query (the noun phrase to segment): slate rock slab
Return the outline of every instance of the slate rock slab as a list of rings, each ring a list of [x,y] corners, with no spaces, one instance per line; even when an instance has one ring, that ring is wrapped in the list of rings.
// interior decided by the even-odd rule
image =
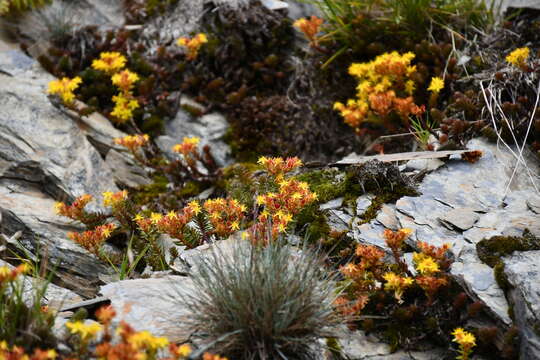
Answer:
[[[514,314],[516,323],[520,330],[521,339],[520,354],[520,359],[528,360],[529,359],[540,359],[540,251],[529,251],[525,252],[518,252],[503,259],[505,266],[505,273],[509,282],[513,287],[509,292],[511,302],[513,303]]]
[[[55,214],[54,209],[55,201],[70,201],[83,194],[91,194],[99,201],[91,206],[96,210],[104,210],[100,206],[103,191],[118,191],[109,168],[73,120],[52,105],[45,92],[48,82],[55,79],[35,66],[16,77],[0,74],[0,150],[0,210],[3,216],[0,231],[9,236],[18,231],[24,232],[21,241],[30,251],[47,257],[52,267],[56,267],[57,282],[83,296],[93,296],[99,274],[106,274],[110,271],[86,250],[67,239],[66,232],[71,231],[80,231],[81,227]]]
[[[118,281],[101,287],[100,293],[111,301],[111,305],[115,308],[117,315],[114,320],[117,323],[122,320],[127,322],[139,331],[147,330],[156,336],[165,336],[172,342],[182,342],[187,341],[191,333],[187,324],[191,310],[183,305],[182,296],[190,293],[193,289],[193,284],[190,277],[174,276],[167,277]]]

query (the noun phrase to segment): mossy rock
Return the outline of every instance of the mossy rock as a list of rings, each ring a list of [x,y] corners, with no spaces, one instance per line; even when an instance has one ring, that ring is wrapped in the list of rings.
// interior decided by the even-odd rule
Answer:
[[[523,251],[540,250],[540,239],[535,236],[526,229],[523,233],[522,237],[508,236],[496,236],[486,239],[481,240],[476,246],[477,252],[480,259],[485,263],[491,267],[495,267],[499,262],[501,257],[512,254],[515,251]]]

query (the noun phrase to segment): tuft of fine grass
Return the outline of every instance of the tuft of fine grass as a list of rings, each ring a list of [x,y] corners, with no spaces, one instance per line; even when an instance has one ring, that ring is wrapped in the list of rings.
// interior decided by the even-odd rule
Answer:
[[[247,241],[234,245],[231,252],[218,253],[214,252],[208,257],[201,259],[193,278],[195,289],[193,293],[182,298],[192,310],[192,326],[200,335],[205,345],[203,350],[208,350],[236,359],[313,359],[317,357],[317,341],[322,338],[335,336],[335,331],[343,320],[334,312],[333,303],[337,295],[334,285],[335,274],[324,270],[322,260],[318,253],[305,249],[296,251],[289,247],[276,242],[264,247],[254,246]]]

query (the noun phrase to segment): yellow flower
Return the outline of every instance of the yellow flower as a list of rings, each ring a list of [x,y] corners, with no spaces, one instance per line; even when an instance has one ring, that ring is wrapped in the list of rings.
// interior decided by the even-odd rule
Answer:
[[[112,99],[115,104],[115,106],[113,110],[110,114],[116,118],[120,122],[124,122],[130,119],[133,115],[133,110],[139,107],[138,101],[132,98],[124,96],[126,94],[119,94]]]
[[[181,46],[186,48],[187,52],[186,56],[188,60],[192,60],[196,58],[198,54],[199,49],[203,44],[208,42],[207,36],[203,33],[200,33],[190,39],[191,38],[182,37],[177,40],[177,45]]]
[[[432,77],[431,82],[428,88],[428,90],[433,92],[435,93],[439,93],[444,87],[444,81],[442,78],[438,77]]]
[[[183,154],[184,156],[189,154],[195,152],[200,141],[200,137],[184,137],[182,143],[177,145],[173,146],[172,150],[175,152]]]
[[[71,334],[78,334],[83,341],[86,341],[95,338],[98,332],[102,331],[102,325],[94,322],[89,324],[85,324],[85,323],[81,321],[71,322],[66,322],[66,326],[70,331]]]
[[[184,344],[180,346],[173,346],[170,350],[172,353],[178,357],[182,358],[186,358],[188,356],[192,353],[192,350],[189,344]]]
[[[149,331],[143,331],[135,333],[128,338],[128,342],[132,345],[137,349],[145,348],[151,350],[156,350],[164,347],[168,345],[169,341],[164,337],[156,337],[152,335]]]
[[[81,77],[76,77],[72,79],[65,77],[61,78],[63,79],[56,80],[49,82],[48,87],[48,93],[58,95],[62,100],[67,105],[72,103],[75,97],[73,91],[78,88],[78,87],[82,81]]]
[[[188,206],[195,215],[197,215],[200,213],[201,209],[199,202],[195,200],[194,200],[190,202],[189,201]]]
[[[125,147],[132,151],[134,151],[140,147],[141,147],[147,144],[149,140],[149,136],[147,134],[141,135],[137,134],[135,135],[128,135],[122,138],[114,138],[114,143]]]
[[[394,295],[396,299],[400,302],[402,301],[401,298],[405,289],[413,284],[413,279],[409,277],[402,277],[392,272],[388,272],[383,275],[383,277],[386,282],[384,286],[385,290],[394,291]]]
[[[417,263],[416,266],[417,270],[423,275],[427,275],[435,273],[440,271],[439,266],[433,259],[433,258],[429,256],[425,256],[422,260]]]
[[[239,222],[237,221],[233,221],[230,226],[232,232],[233,231],[239,230]]]
[[[153,223],[157,223],[158,221],[162,219],[162,214],[156,213],[152,212],[154,213],[151,213],[150,218]]]
[[[528,47],[524,47],[513,50],[506,58],[506,61],[511,64],[518,67],[524,65],[526,60],[529,56],[530,50]]]
[[[126,58],[118,52],[102,52],[100,55],[100,59],[93,60],[92,64],[92,68],[112,74],[124,68],[126,62]]]
[[[466,331],[462,328],[456,328],[452,334],[454,337],[453,341],[458,343],[461,345],[470,345],[475,346],[475,336],[471,333]]]
[[[323,19],[321,19],[315,16],[311,16],[311,19],[301,18],[294,22],[293,26],[297,28],[302,31],[308,40],[313,44],[317,44],[317,39],[316,35],[320,32],[320,27],[323,23]]]
[[[134,83],[138,81],[139,80],[139,76],[137,74],[130,71],[126,69],[113,75],[111,79],[113,84],[117,86],[124,92],[129,92],[134,85]]]
[[[416,86],[413,80],[408,80],[405,84],[405,91],[408,95],[412,95],[414,92]]]
[[[116,193],[111,192],[107,191],[102,194],[103,196],[103,202],[104,206],[110,206],[114,207],[126,200],[128,198],[128,194],[127,190],[123,190]]]

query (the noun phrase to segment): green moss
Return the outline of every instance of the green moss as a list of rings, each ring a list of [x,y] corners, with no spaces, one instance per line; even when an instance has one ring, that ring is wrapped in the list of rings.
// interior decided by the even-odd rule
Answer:
[[[356,200],[357,197],[363,193],[359,184],[355,184],[353,176],[348,173],[343,173],[336,169],[325,169],[321,170],[315,170],[306,172],[297,176],[297,179],[308,183],[312,192],[313,191],[318,194],[319,203],[324,203],[343,196],[345,203]]]
[[[333,338],[327,338],[326,341],[326,345],[328,349],[335,357],[342,358],[341,353],[341,347],[338,340],[337,339],[332,337]]]
[[[504,262],[500,261],[493,267],[493,268],[495,279],[501,288],[505,292],[509,290],[513,287],[508,280],[508,279],[504,271],[505,267]]]
[[[261,169],[261,167],[255,163],[245,162],[243,163],[237,163],[227,167],[222,170],[222,175],[218,180],[216,184],[217,188],[222,191],[228,196],[236,199],[248,207],[252,206],[253,202],[253,194],[260,192],[259,185],[255,178],[253,177],[253,173]]]
[[[167,187],[168,181],[166,177],[162,175],[155,175],[152,183],[147,185],[143,185],[138,188],[133,195],[132,199],[136,205],[141,206],[152,203],[156,199],[162,194],[167,191]]]
[[[153,115],[149,117],[140,122],[139,126],[144,133],[146,133],[154,135],[158,135],[162,133],[163,131],[164,122],[162,118],[156,115]]]
[[[193,197],[201,193],[205,188],[205,187],[202,183],[193,181],[188,181],[177,194],[183,198],[188,198]]]
[[[233,127],[229,127],[223,138],[226,143],[228,144],[231,149],[231,154],[237,161],[245,163],[255,163],[259,159],[260,153],[250,150],[243,145],[240,141],[235,134]]]
[[[476,245],[477,253],[482,261],[491,267],[495,267],[498,263],[501,257],[512,254],[515,251],[523,251],[540,250],[540,240],[527,230],[524,230],[522,237],[506,236],[495,236],[488,239],[483,239]]]
[[[331,230],[327,223],[327,219],[323,212],[318,209],[318,204],[314,204],[316,205],[311,205],[305,208],[298,214],[296,218],[297,224],[297,228],[308,237],[311,241],[316,241],[329,235]]]
[[[393,203],[399,199],[404,196],[412,196],[417,194],[409,189],[410,188],[400,187],[395,189],[390,190],[386,189],[376,194],[369,207],[365,210],[363,214],[359,214],[359,216],[362,220],[359,224],[369,223],[371,221],[376,218],[377,215],[383,204],[389,203]]]

